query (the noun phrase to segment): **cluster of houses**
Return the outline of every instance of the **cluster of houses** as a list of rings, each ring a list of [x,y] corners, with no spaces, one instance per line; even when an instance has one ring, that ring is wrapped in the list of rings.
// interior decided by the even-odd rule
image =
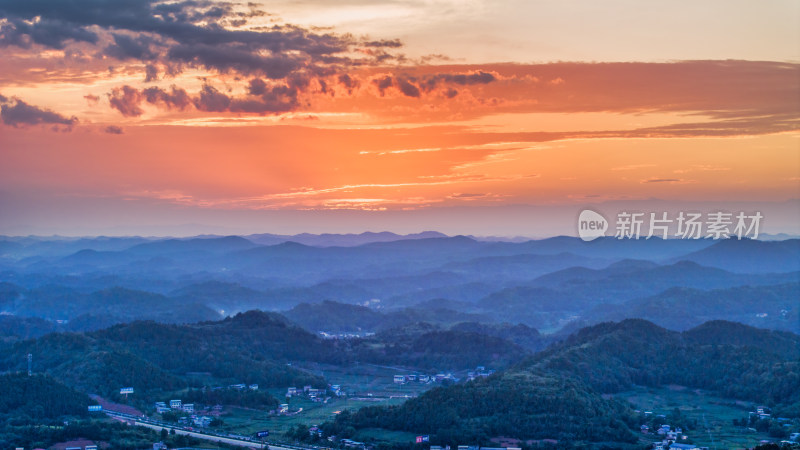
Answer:
[[[174,411],[188,414],[190,415],[178,418],[179,423],[186,425],[193,424],[200,427],[208,427],[213,420],[221,414],[223,407],[222,405],[215,405],[210,410],[206,408],[196,408],[195,404],[191,403],[184,403],[179,399],[174,399],[169,401],[169,406],[164,402],[155,402],[155,408],[158,413],[162,413]]]
[[[460,445],[456,448],[459,450],[522,450],[518,447],[484,447],[476,446]],[[451,446],[444,446],[446,447],[432,445],[429,450],[450,450]]]
[[[327,389],[320,389],[314,388],[310,385],[306,385],[301,389],[294,387],[289,387],[285,396],[289,398],[301,396],[305,396],[314,402],[324,402],[327,395]],[[337,396],[341,396],[345,395],[340,385],[331,385],[330,390]]]
[[[435,375],[411,374],[395,374],[392,381],[396,384],[405,384],[415,382],[425,384],[436,382],[440,382],[446,380],[457,381],[459,380],[450,373],[444,374],[443,372]]]
[[[94,444],[87,444],[89,445],[79,446],[81,445],[73,446],[69,445],[62,447],[65,450],[98,450],[98,445]],[[21,450],[23,449],[17,448],[17,450]]]
[[[335,443],[337,442],[346,448],[352,448],[361,450],[365,450],[367,446],[364,442],[360,442],[349,439],[340,439],[335,436],[330,436],[326,439],[330,442]],[[313,426],[309,428],[309,436],[316,437],[323,438],[323,431],[317,426]]]
[[[471,381],[478,378],[484,378],[490,376],[496,372],[492,369],[487,370],[484,366],[479,366],[473,371],[469,371],[467,374],[467,381]]]
[[[460,381],[451,373],[439,373],[435,375],[413,374],[398,374],[394,375],[393,382],[396,384],[405,384],[413,382],[424,384],[440,382],[447,380],[454,382]],[[467,380],[470,381],[475,379],[492,375],[495,371],[490,369],[489,371],[483,366],[479,366],[473,371],[469,371],[467,374]]]
[[[177,399],[169,401],[169,406],[167,406],[166,402],[155,402],[155,406],[156,412],[160,414],[163,413],[173,411],[177,411],[189,413],[193,413],[195,405],[192,403],[183,404],[181,399]]]
[[[364,442],[360,442],[349,439],[343,439],[339,441],[341,445],[342,445],[346,448],[366,449],[366,445]]]
[[[337,333],[331,333],[320,331],[319,336],[324,339],[351,339],[367,337],[373,336],[376,333],[372,332],[359,332]]]
[[[228,386],[229,389],[242,390],[248,389],[251,390],[256,391],[260,388],[258,384],[251,384],[247,385],[242,383],[240,384],[233,384]],[[221,387],[216,387],[218,388],[214,388],[215,390],[222,389]]]
[[[698,447],[694,445],[690,444],[673,443],[669,445],[669,449],[672,450],[708,450],[708,447]]]
[[[667,424],[663,424],[657,429],[652,432],[663,439],[659,442],[654,443],[654,448],[657,450],[663,450],[668,448],[673,449],[685,450],[698,449],[694,445],[677,443],[678,441],[688,439],[688,436],[684,434],[681,428],[673,428]],[[649,425],[641,425],[641,432],[644,434],[650,434],[651,432]]]
[[[169,405],[165,402],[155,402],[155,411],[160,414],[173,411],[178,412],[183,412],[191,415],[197,411],[194,403],[183,403],[181,399],[174,399],[169,401]],[[234,384],[227,386],[228,389],[243,390],[247,389],[255,391],[259,389],[259,384]],[[210,414],[217,416],[222,412],[222,405],[215,405],[212,409]],[[225,387],[214,387],[213,390],[218,390],[225,389]],[[196,408],[200,410],[204,408]]]
[[[787,429],[792,427],[791,419],[783,417],[771,417],[771,408],[764,406],[757,406],[754,411],[750,411],[749,415],[751,419],[756,418],[759,420],[765,420],[776,421],[782,428]],[[800,433],[791,433],[788,442],[795,443],[800,442]]]
[[[760,419],[770,419],[771,417],[771,412],[770,408],[763,406],[758,406],[755,411],[753,411],[749,412],[750,417],[756,416]]]

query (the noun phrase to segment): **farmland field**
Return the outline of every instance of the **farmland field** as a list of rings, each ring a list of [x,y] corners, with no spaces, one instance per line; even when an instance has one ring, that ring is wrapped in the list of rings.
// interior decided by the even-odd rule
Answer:
[[[740,419],[748,417],[748,413],[756,406],[749,402],[745,402],[713,396],[703,391],[673,385],[662,388],[641,388],[616,394],[615,397],[627,400],[633,404],[635,408],[644,411],[650,411],[655,415],[667,415],[676,408],[687,418],[696,420],[698,425],[695,430],[684,430],[695,445],[711,448],[752,448],[762,440],[775,440],[766,433],[760,433],[733,425],[733,419]],[[646,439],[656,441],[657,435],[649,434]]]

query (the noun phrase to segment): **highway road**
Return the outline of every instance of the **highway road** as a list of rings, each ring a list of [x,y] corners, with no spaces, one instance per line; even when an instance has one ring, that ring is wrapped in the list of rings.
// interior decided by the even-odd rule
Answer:
[[[219,442],[248,448],[261,449],[261,442],[253,438],[212,433],[193,430],[188,430],[182,427],[171,424],[149,419],[139,416],[107,410],[102,411],[112,417],[128,421],[137,426],[141,426],[150,428],[160,432],[161,429],[174,430],[176,434],[187,435],[200,439],[213,442]],[[269,444],[269,450],[315,450],[311,448]]]

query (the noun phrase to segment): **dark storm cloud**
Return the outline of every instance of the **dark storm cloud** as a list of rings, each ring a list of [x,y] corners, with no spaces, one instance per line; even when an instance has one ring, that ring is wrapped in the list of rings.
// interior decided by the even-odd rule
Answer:
[[[38,125],[43,124],[64,125],[68,130],[79,121],[74,117],[66,117],[53,111],[36,107],[16,98],[10,99],[0,95],[0,117],[4,124],[17,128],[29,125]]]
[[[173,85],[170,90],[153,87],[140,90],[127,85],[115,89],[108,94],[110,106],[125,116],[138,116],[145,113],[141,106],[145,103],[172,110],[185,110],[192,107],[199,111],[214,112],[235,112],[265,114],[272,114],[292,111],[298,108],[300,104],[298,97],[301,91],[294,87],[284,84],[271,85],[260,79],[256,78],[249,81],[248,95],[242,96],[235,96],[227,94],[206,83],[198,93],[191,95],[183,89]]]
[[[498,77],[490,72],[480,71],[468,73],[442,73],[418,77],[414,76],[394,76],[386,75],[372,80],[373,85],[377,88],[381,96],[385,95],[388,89],[394,87],[407,97],[420,98],[423,92],[427,93],[432,91],[441,85],[443,89],[442,95],[448,98],[452,98],[458,95],[459,91],[448,85],[453,84],[463,86],[493,83]]]
[[[155,39],[147,35],[131,36],[126,34],[112,33],[114,43],[106,47],[103,51],[105,55],[113,57],[120,60],[135,59],[145,61],[153,60],[158,56],[153,47],[156,43]]]
[[[158,71],[157,67],[151,64],[148,64],[145,68],[146,73],[145,82],[147,83],[151,82],[159,80],[158,79]]]
[[[118,110],[123,116],[130,117],[140,116],[144,112],[141,107],[142,95],[137,89],[127,85],[120,88],[115,88],[108,94],[110,106],[114,109]]]
[[[234,100],[231,105],[231,111],[242,112],[263,113],[277,113],[291,111],[297,108],[299,105],[298,99],[299,89],[290,85],[286,86],[282,85],[272,86],[267,85],[263,80],[257,78],[250,80],[248,87],[248,94],[258,98],[240,99]],[[326,86],[322,85],[323,92]]]
[[[383,48],[395,49],[402,44],[397,40],[374,41],[360,40],[351,36],[315,32],[295,26],[277,25],[260,29],[241,30],[224,28],[234,20],[242,26],[241,20],[265,14],[249,4],[250,11],[240,12],[236,4],[194,0],[167,3],[153,0],[0,0],[0,16],[8,20],[0,32],[0,44],[28,47],[34,44],[60,49],[72,42],[107,43],[101,53],[120,60],[135,59],[147,62],[157,60],[166,65],[172,63],[228,72],[232,71],[249,74],[261,74],[271,79],[279,79],[299,71],[318,76],[327,66],[336,65],[341,69],[366,62],[341,55],[357,47],[369,47],[378,52]],[[369,57],[373,63],[385,57]]]
[[[261,79],[255,78],[250,81],[249,84],[248,90],[251,95],[263,95],[266,91],[267,86],[265,82]]]
[[[167,57],[170,61],[213,69],[223,73],[233,71],[247,74],[260,73],[271,79],[278,79],[283,78],[294,72],[303,68],[307,64],[302,56],[282,54],[261,55],[249,46],[241,45],[234,45],[220,46],[212,44],[190,44],[173,46],[168,52]]]
[[[290,94],[286,95],[277,90],[266,96],[256,99],[238,99],[232,100],[229,110],[233,112],[242,112],[262,114],[272,114],[292,111],[296,109],[298,105],[297,99]]]
[[[451,74],[445,73],[432,75],[427,77],[420,83],[420,87],[427,92],[442,84],[471,85],[486,84],[494,82],[498,79],[494,74],[483,71],[478,71],[471,73],[457,73]]]
[[[372,79],[372,83],[377,87],[382,97],[385,93],[385,91],[393,85],[393,78],[390,76],[385,76],[385,77],[373,80]]]
[[[123,129],[122,128],[118,126],[110,125],[111,126],[107,126],[104,130],[106,133],[111,134],[120,135],[124,133]]]
[[[392,40],[385,40],[373,41],[365,42],[363,45],[370,47],[395,48],[398,48],[403,46],[402,42],[397,39]]]
[[[27,21],[19,18],[7,17],[8,22],[0,30],[0,45],[14,45],[24,48],[29,48],[33,43],[56,49],[63,49],[68,41],[96,43],[99,39],[97,34],[85,28],[80,27],[76,28],[71,23],[56,19],[41,20],[37,22]],[[0,15],[4,12],[0,8]]]
[[[231,101],[230,97],[210,85],[206,84],[203,87],[198,97],[195,98],[194,103],[195,106],[198,110],[214,112],[220,112],[227,111],[230,105]]]
[[[403,95],[415,98],[419,98],[421,94],[419,87],[414,84],[415,78],[400,78],[389,76],[383,76],[383,77],[371,80],[372,82],[377,88],[381,96],[384,96],[386,92],[389,88],[393,87],[400,91]]]
[[[61,49],[70,41],[96,43],[99,39],[99,35],[90,29],[93,24],[105,28],[129,29],[151,16],[148,2],[133,0],[28,0],[24,1],[8,0],[0,0],[0,14],[8,20],[8,24],[4,26],[0,40],[5,43],[19,45],[19,42],[35,43],[48,47]],[[38,16],[37,22],[32,20]]]
[[[397,79],[397,85],[400,90],[404,95],[417,98],[420,97],[420,92],[419,88],[407,80],[405,79]]]
[[[355,79],[349,75],[347,74],[343,74],[338,77],[339,84],[340,83],[345,87],[348,89],[352,89],[358,87],[360,83]]]
[[[147,88],[142,91],[142,96],[148,103],[161,106],[170,109],[184,110],[189,107],[193,102],[187,92],[183,89],[173,85],[169,91],[156,87]]]

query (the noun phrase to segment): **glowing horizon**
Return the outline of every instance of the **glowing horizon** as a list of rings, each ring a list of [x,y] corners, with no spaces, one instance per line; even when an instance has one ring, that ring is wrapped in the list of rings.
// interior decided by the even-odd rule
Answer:
[[[0,87],[2,164],[0,168],[0,234],[87,233],[116,229],[163,230],[198,219],[210,229],[319,230],[359,231],[395,228],[399,231],[463,230],[452,217],[454,208],[481,223],[487,211],[507,211],[497,218],[496,234],[516,233],[501,221],[516,220],[509,210],[521,205],[564,218],[580,206],[632,203],[656,199],[673,205],[790,206],[771,231],[800,232],[800,132],[800,35],[800,6],[791,0],[758,7],[746,2],[677,3],[661,9],[621,0],[604,9],[583,1],[580,8],[536,2],[343,2],[333,8],[326,2],[228,3],[191,3],[88,1],[84,11],[44,0],[22,2],[0,1]],[[357,219],[337,221],[335,211],[352,211]],[[473,234],[493,234],[491,224],[481,224]],[[559,233],[556,224],[527,234]],[[727,10],[725,16],[709,16],[713,6]]]

